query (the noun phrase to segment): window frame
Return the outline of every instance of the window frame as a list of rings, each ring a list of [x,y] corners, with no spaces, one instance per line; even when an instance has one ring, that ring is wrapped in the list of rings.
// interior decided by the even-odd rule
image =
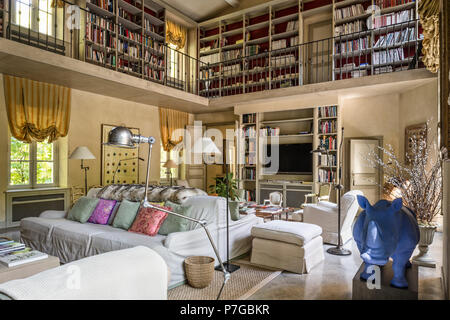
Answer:
[[[58,141],[53,142],[53,183],[49,184],[37,184],[37,166],[38,162],[51,162],[49,161],[45,161],[37,160],[37,142],[35,141],[31,142],[29,151],[30,157],[29,164],[29,174],[30,180],[28,184],[15,185],[11,185],[11,140],[12,136],[9,134],[7,157],[8,157],[8,166],[7,170],[8,178],[8,182],[7,189],[42,189],[55,187],[59,187],[59,146]]]
[[[26,4],[27,0],[12,0],[11,3],[11,12],[13,17],[12,21],[15,25],[26,30],[30,30],[49,37],[55,37],[54,32],[55,31],[53,27],[55,23],[55,13],[56,9],[51,7],[50,0],[46,1],[50,3],[47,11],[38,7],[41,1],[35,0],[28,0],[29,3]],[[29,21],[29,25],[25,26],[20,24],[21,19],[18,19],[20,8],[22,6],[28,6],[31,14],[31,21]],[[42,11],[47,17],[47,25],[46,30],[41,30],[39,24],[40,26],[40,14]],[[51,21],[49,24],[49,16],[51,16]],[[51,28],[47,27],[51,26]]]

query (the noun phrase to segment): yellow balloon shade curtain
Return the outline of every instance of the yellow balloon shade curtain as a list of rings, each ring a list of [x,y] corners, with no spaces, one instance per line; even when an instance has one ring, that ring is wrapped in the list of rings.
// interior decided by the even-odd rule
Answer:
[[[183,135],[174,135],[175,130],[180,129],[184,129],[188,123],[189,119],[189,114],[187,113],[165,108],[159,108],[160,122],[161,140],[163,149],[168,152],[172,150],[177,144],[181,143],[183,139]]]
[[[424,38],[422,44],[423,44],[422,51],[423,55],[422,60],[427,69],[434,73],[436,73],[439,69],[439,22],[440,4],[438,0],[421,0],[418,4],[418,11],[423,30]]]
[[[175,45],[177,50],[183,49],[186,43],[187,32],[186,28],[175,23],[169,20],[166,20],[166,42]]]
[[[69,127],[71,104],[71,89],[60,86],[12,76],[4,75],[5,100],[10,130],[13,137],[21,141],[28,142],[37,141],[41,142],[48,139],[49,143],[67,135]]]

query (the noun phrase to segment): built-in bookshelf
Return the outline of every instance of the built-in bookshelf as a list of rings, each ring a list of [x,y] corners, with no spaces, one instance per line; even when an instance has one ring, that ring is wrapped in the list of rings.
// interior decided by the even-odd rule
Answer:
[[[417,51],[418,45],[417,39],[421,37],[421,30],[418,19],[416,0],[333,0],[333,27],[334,31],[333,66],[333,80],[362,77],[363,76],[403,70],[407,69]]]
[[[153,1],[125,0],[87,0],[86,7],[92,14],[88,13],[86,21],[86,32],[85,55],[86,61],[129,74],[140,77],[160,83],[164,83],[165,77],[164,71],[165,59],[165,9]]]
[[[316,128],[317,132],[315,148],[320,147],[327,149],[329,155],[317,153],[316,152],[314,161],[316,166],[315,175],[315,182],[319,184],[328,183],[336,183],[337,179],[336,175],[339,153],[340,127],[340,117],[338,105],[332,105],[330,106],[321,106],[317,107],[317,123]]]
[[[201,67],[201,74],[200,93],[207,90],[210,97],[232,95],[290,86],[299,85],[299,57],[298,50],[292,50],[303,39],[301,30],[302,20],[301,12],[302,0],[278,0],[251,8],[238,13],[207,21],[199,24],[199,40],[198,44],[200,60],[207,64]]]
[[[267,197],[267,192],[274,188],[276,183],[288,183],[292,188],[310,192],[318,191],[321,184],[335,182],[339,153],[339,143],[341,135],[341,117],[338,105],[329,105],[289,110],[284,110],[240,115],[240,123],[241,133],[239,141],[241,159],[238,168],[240,188],[245,190],[245,195],[256,195],[256,199],[251,197],[249,198],[260,203]],[[312,173],[290,173],[275,171],[264,163],[266,156],[273,156],[272,144],[280,145],[287,144],[309,144],[313,151],[321,145],[329,151],[329,156],[316,153],[312,153]],[[248,149],[251,139],[255,142],[256,150],[256,158],[253,162],[246,156],[255,149]],[[279,153],[279,157],[288,157],[293,155]],[[303,198],[295,200],[303,204]]]
[[[240,125],[239,154],[240,158],[238,164],[238,172],[240,184],[240,189],[244,190],[244,196],[246,201],[256,201],[256,182],[257,178],[256,174],[257,162],[258,161],[257,156],[257,113],[252,113],[250,114],[244,114],[240,116]]]

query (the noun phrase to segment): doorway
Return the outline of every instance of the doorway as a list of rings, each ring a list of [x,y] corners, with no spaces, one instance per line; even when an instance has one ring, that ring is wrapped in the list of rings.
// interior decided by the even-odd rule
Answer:
[[[362,137],[360,138],[346,138],[346,166],[346,175],[345,184],[346,190],[361,190],[372,205],[378,201],[382,195],[382,170],[377,166],[372,166],[368,160],[369,152],[374,151],[381,157],[381,151],[379,147],[383,146],[383,137]]]
[[[332,45],[333,47],[331,20],[327,19],[309,24],[307,34],[307,44],[305,50],[307,53],[306,79],[307,84],[318,83],[328,81],[330,81],[332,77]]]

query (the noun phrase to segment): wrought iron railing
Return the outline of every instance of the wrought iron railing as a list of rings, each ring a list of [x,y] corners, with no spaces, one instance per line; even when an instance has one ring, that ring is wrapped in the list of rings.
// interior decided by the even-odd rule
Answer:
[[[155,33],[142,30],[134,32],[130,31],[130,24],[123,19],[115,19],[114,14],[105,10],[84,9],[64,0],[8,0],[8,7],[3,12],[6,38],[45,50],[97,65],[208,98],[220,97],[358,77],[422,67],[419,57],[421,50],[420,26],[418,20],[414,20],[388,26],[290,46],[269,51],[261,52],[255,47],[246,46],[247,55],[239,54],[236,58],[216,63],[207,63],[202,61],[206,57],[194,58],[165,44],[163,35],[156,35],[160,42],[154,40]],[[227,55],[226,49],[220,49],[219,55]]]
[[[203,65],[199,60],[188,55],[165,44],[163,36],[152,31],[141,30],[131,31],[137,24],[131,24],[120,18],[118,23],[111,12],[100,8],[96,10],[85,9],[64,0],[8,0],[8,8],[6,16],[6,38],[46,50],[124,73],[191,93],[198,94],[198,82],[199,67]]]

